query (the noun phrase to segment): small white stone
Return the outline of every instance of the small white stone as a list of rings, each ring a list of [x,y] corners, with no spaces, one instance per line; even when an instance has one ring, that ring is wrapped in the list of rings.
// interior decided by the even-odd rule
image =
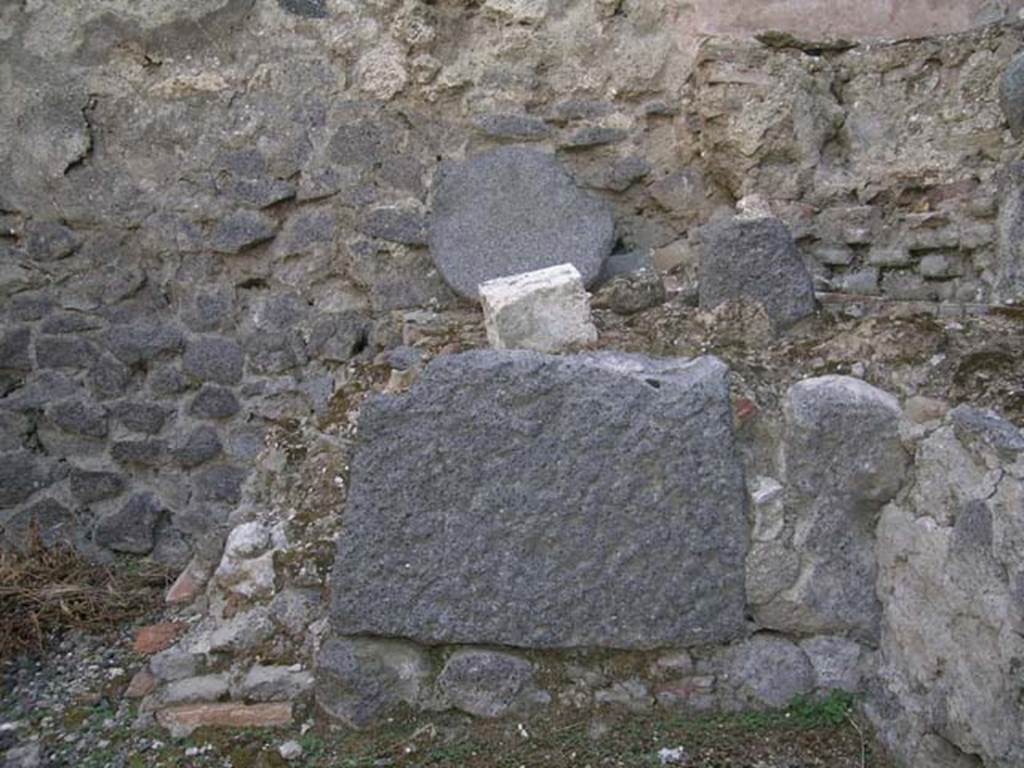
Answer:
[[[755,541],[764,542],[773,541],[781,534],[785,526],[783,499],[783,486],[776,480],[772,478],[759,476],[748,482],[748,489],[751,498],[755,524],[752,537]]]
[[[673,748],[664,748],[658,751],[658,757],[661,764],[666,766],[671,765],[685,765],[688,761],[688,757],[686,751],[683,747],[677,747]]]
[[[589,297],[584,288],[580,272],[571,263],[508,277],[500,278],[483,283],[479,288],[488,339],[493,347],[499,349],[528,349],[549,353],[561,351],[571,346],[595,342],[597,338],[597,331],[591,319]]]
[[[229,535],[224,550],[225,557],[242,558],[249,558],[261,554],[270,544],[270,535],[267,529],[261,524],[257,522],[248,522],[240,525],[233,529]]]
[[[302,747],[297,741],[292,740],[284,743],[279,746],[278,751],[280,755],[284,760],[289,761],[295,760],[303,756],[304,751]]]
[[[736,205],[738,215],[742,218],[750,219],[771,218],[773,215],[769,204],[763,197],[757,194],[754,194],[743,197]]]

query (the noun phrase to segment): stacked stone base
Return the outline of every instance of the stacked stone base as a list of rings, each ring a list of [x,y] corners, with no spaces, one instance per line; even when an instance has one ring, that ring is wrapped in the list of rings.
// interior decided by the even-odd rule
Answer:
[[[140,682],[141,710],[178,734],[202,724],[270,724],[314,714],[360,729],[405,712],[462,712],[479,718],[521,718],[613,709],[699,713],[785,707],[796,698],[854,693],[899,764],[916,768],[1009,767],[1023,764],[1017,661],[1022,658],[1020,584],[1024,582],[1024,434],[991,412],[919,398],[903,403],[858,379],[836,375],[804,380],[790,387],[778,414],[763,413],[757,434],[732,429],[745,404],[730,404],[727,368],[715,359],[657,360],[617,353],[554,357],[529,352],[487,351],[437,358],[407,392],[381,395],[362,405],[354,451],[335,458],[350,466],[339,533],[334,513],[313,521],[301,536],[293,518],[249,520],[236,526],[207,584],[193,592],[196,620],[178,643],[152,656]],[[303,538],[316,529],[337,545],[328,605],[312,585],[325,576]]]
[[[734,645],[631,653],[599,650],[549,652],[469,646],[431,648],[401,641],[364,638],[332,638],[322,647],[317,665],[316,704],[321,714],[356,728],[368,727],[408,708],[425,712],[456,710],[481,718],[538,717],[557,711],[582,712],[605,709],[645,712],[658,708],[677,712],[702,713],[785,707],[798,697],[822,696],[838,691],[855,694],[863,691],[863,681],[872,674],[875,657],[873,650],[848,639],[824,636],[795,641],[773,633],[759,633]]]

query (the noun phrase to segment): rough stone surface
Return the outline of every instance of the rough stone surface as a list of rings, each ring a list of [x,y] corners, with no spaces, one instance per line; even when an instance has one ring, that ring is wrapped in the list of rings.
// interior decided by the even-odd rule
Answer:
[[[26,236],[26,249],[29,256],[38,261],[48,262],[55,261],[68,257],[81,245],[82,239],[71,229],[58,222],[52,221],[33,222],[27,229]]]
[[[122,401],[109,406],[109,411],[111,416],[122,425],[131,431],[145,434],[154,435],[160,432],[171,415],[171,410],[166,406],[157,403],[133,401]]]
[[[181,605],[191,603],[198,595],[209,579],[211,568],[207,567],[198,558],[194,557],[189,563],[174,582],[168,589],[165,600],[169,605]]]
[[[328,14],[326,4],[326,0],[277,0],[278,4],[284,11],[301,17],[317,19],[322,18],[326,18]]]
[[[425,692],[424,688],[431,669],[428,657],[417,647],[406,643],[360,639],[331,638],[322,645],[317,661],[315,693],[318,706],[331,717],[358,728],[367,727],[401,703],[416,704]]]
[[[278,748],[278,754],[286,761],[291,762],[300,759],[304,754],[304,749],[300,743],[294,740],[290,740],[281,744]]]
[[[50,336],[37,339],[35,345],[36,363],[42,368],[82,368],[89,367],[95,360],[98,354],[95,346],[86,340],[79,337],[68,337]]]
[[[996,279],[996,297],[1003,300],[1024,300],[1024,162],[1014,162],[1007,169],[1002,180],[1001,199],[997,226],[998,230],[999,256]]]
[[[596,279],[613,245],[614,225],[607,205],[579,190],[553,157],[530,149],[507,147],[473,157],[459,165],[443,166],[435,182],[434,204],[430,227],[431,256],[447,283],[463,296],[476,299],[479,285],[489,280],[533,271],[569,262],[578,269],[586,286]]]
[[[202,381],[225,385],[233,385],[240,382],[243,374],[244,356],[242,349],[237,343],[230,339],[215,337],[203,337],[189,343],[182,360],[184,372]]]
[[[96,527],[95,538],[97,543],[114,551],[135,554],[146,554],[153,549],[156,526],[165,509],[157,497],[150,493],[136,494],[118,511],[99,519]]]
[[[223,452],[223,445],[216,430],[204,426],[196,429],[189,434],[181,445],[174,449],[173,456],[185,469],[192,469],[218,457]]]
[[[193,399],[189,407],[191,414],[199,418],[218,420],[230,418],[238,413],[241,407],[237,398],[231,390],[214,385],[204,385]]]
[[[781,326],[789,325],[813,313],[816,307],[812,279],[798,252],[792,236],[785,224],[778,219],[736,217],[711,223],[701,230],[702,246],[699,287],[701,308],[710,309],[730,300],[748,300],[762,303],[773,321]]]
[[[1018,140],[1024,138],[1024,55],[1017,55],[1007,67],[1000,82],[1000,104],[1011,131]]]
[[[233,691],[233,697],[252,702],[291,701],[310,690],[313,685],[313,674],[307,670],[295,670],[288,666],[276,666],[256,665],[251,668]]]
[[[30,355],[31,329],[27,328],[16,328],[9,330],[0,337],[0,368],[21,371],[30,371],[32,367]]]
[[[200,662],[199,657],[178,646],[173,646],[153,655],[149,660],[150,669],[157,678],[162,681],[175,681],[196,676]]]
[[[328,315],[320,319],[312,328],[309,346],[311,356],[333,362],[347,362],[357,355],[362,348],[366,346],[369,326],[366,316],[357,312],[349,312]]]
[[[134,440],[116,441],[111,444],[110,453],[112,460],[124,465],[134,465],[140,467],[159,467],[165,459],[167,451],[165,442],[161,440]]]
[[[934,733],[924,735],[917,746],[910,768],[984,768],[984,764],[978,756],[965,753],[944,738]]]
[[[969,405],[960,405],[950,413],[950,421],[959,440],[966,445],[985,449],[1004,461],[1013,461],[1024,452],[1024,433],[993,411],[974,407]]]
[[[626,681],[618,682],[607,688],[596,692],[594,697],[596,704],[613,706],[640,713],[650,709],[656,702],[648,687],[644,682],[636,678],[632,678]]]
[[[87,504],[118,496],[122,493],[126,486],[125,478],[117,473],[98,471],[89,471],[75,468],[70,471],[70,490],[75,499],[83,504]]]
[[[597,333],[590,316],[589,299],[578,270],[569,263],[524,274],[487,281],[481,285],[479,293],[483,309],[485,326],[490,344],[497,349],[524,349],[552,353],[576,346],[596,341]]]
[[[142,668],[133,676],[123,694],[124,698],[129,699],[141,699],[149,695],[155,691],[159,683],[156,677],[146,668]]]
[[[904,404],[904,411],[908,419],[917,424],[924,424],[943,418],[951,406],[945,401],[923,396],[915,396],[908,399]]]
[[[631,251],[614,253],[610,255],[604,264],[598,280],[598,285],[603,285],[614,278],[622,276],[629,276],[655,267],[654,252],[649,249],[640,249]]]
[[[23,549],[31,545],[33,535],[38,535],[39,541],[45,546],[51,546],[58,543],[74,544],[80,535],[79,522],[70,510],[54,499],[45,498],[22,508],[2,523],[3,539],[16,548]]]
[[[784,639],[767,636],[757,636],[727,651],[726,667],[730,683],[737,688],[738,695],[749,703],[776,708],[786,706],[796,695],[809,693],[815,686],[814,671],[808,658],[798,646]]]
[[[881,608],[875,595],[877,568],[874,551],[874,531],[882,506],[898,493],[905,476],[909,459],[900,440],[901,409],[896,399],[856,378],[828,376],[799,382],[788,391],[785,404],[784,464],[785,468],[785,507],[792,538],[784,537],[775,562],[780,562],[791,550],[799,559],[799,565],[788,573],[792,580],[784,590],[773,584],[774,597],[760,594],[753,614],[763,626],[802,633],[836,633],[877,643]]]
[[[273,238],[276,234],[277,222],[265,214],[253,211],[242,210],[228,216],[218,223],[211,234],[210,247],[216,252],[229,255],[236,254]]]
[[[53,404],[47,410],[47,414],[54,425],[65,432],[90,438],[105,438],[108,433],[108,420],[106,410],[99,406],[79,400],[68,400]]]
[[[31,743],[12,747],[5,752],[5,757],[4,768],[41,768],[43,765],[43,746],[38,743]]]
[[[788,225],[819,290],[876,295],[848,308],[873,312],[890,297],[949,302],[940,309],[916,304],[908,311],[981,311],[952,304],[1024,299],[1024,239],[1020,150],[999,100],[1000,81],[1022,45],[1021,0],[935,0],[624,1],[212,0],[0,3],[0,452],[34,456],[0,473],[5,538],[40,520],[44,539],[63,534],[100,558],[92,534],[95,524],[138,493],[156,492],[168,508],[154,532],[153,558],[182,568],[196,548],[210,561],[180,583],[186,600],[197,597],[220,554],[221,534],[254,509],[299,513],[289,525],[344,505],[349,457],[323,458],[349,439],[337,418],[353,408],[349,360],[399,368],[386,352],[401,341],[431,356],[441,347],[419,327],[403,340],[398,310],[451,310],[456,302],[421,246],[438,166],[504,142],[537,141],[554,148],[574,179],[614,209],[617,249],[655,252],[675,304],[697,300],[695,230],[735,199]],[[974,502],[999,498],[1014,445],[963,412],[940,427],[942,413],[902,432],[906,443],[925,440],[902,506],[966,537],[985,538],[984,513]],[[281,569],[285,599],[214,632],[205,626],[216,666],[236,652],[312,655],[322,606],[293,596],[320,594],[329,518],[301,533],[325,539]],[[972,678],[943,652],[944,674],[906,687],[895,700],[919,725],[901,734],[915,768],[1016,760],[1012,753],[994,757],[963,734],[967,698],[947,695],[945,683]],[[788,507],[789,490],[758,486],[746,569],[750,603],[769,603],[804,571],[799,511]],[[934,392],[963,345],[950,316],[946,362],[883,360],[886,334],[861,338],[862,349],[822,348],[823,370],[863,369],[870,381],[891,381],[901,397]],[[210,334],[237,344],[247,357],[241,380],[220,391],[225,409],[190,411],[201,383],[180,357]],[[198,502],[197,471],[222,461],[269,476],[244,489],[254,505],[229,513],[227,502]],[[777,394],[744,374],[739,423],[745,434],[772,439],[778,424]],[[717,701],[715,672],[681,671],[657,696],[698,707]],[[67,399],[108,414],[106,436],[62,430],[45,412]],[[74,494],[72,468],[123,476],[122,495],[83,503]],[[675,305],[628,323],[665,351],[689,342],[675,331]],[[222,453],[191,467],[172,456],[198,424],[216,430]],[[944,38],[861,44],[848,51],[823,33],[863,42],[862,33],[906,38],[1001,20],[1009,22]],[[726,312],[708,321],[749,347],[760,345],[762,324]],[[175,416],[139,432],[143,414],[119,416],[121,405],[153,402]],[[971,361],[1002,365],[1004,339],[995,334]],[[86,732],[52,759],[73,763],[96,741]],[[995,396],[969,376],[950,401]],[[772,455],[756,459],[754,472],[790,482]],[[214,582],[195,610],[218,610],[224,589]],[[587,691],[624,696],[621,680],[605,679]],[[408,387],[419,366],[405,363],[391,387]],[[965,620],[956,613],[953,649],[964,646]],[[611,345],[621,322],[602,311]],[[983,607],[993,591],[973,584],[974,602]],[[224,612],[245,610],[231,594]],[[787,32],[749,40],[765,28]],[[902,329],[925,331],[916,319]]]
[[[195,476],[195,484],[198,499],[202,501],[236,504],[241,500],[242,486],[248,474],[247,470],[239,466],[227,465],[213,465],[205,467],[197,472]]]
[[[484,4],[485,9],[511,22],[518,23],[535,23],[540,21],[547,15],[549,0],[487,0]]]
[[[225,544],[223,557],[214,574],[214,579],[228,591],[244,598],[259,598],[273,595],[275,587],[274,553],[271,549],[271,532],[256,521],[239,525],[231,531]]]
[[[166,356],[172,356],[180,352],[184,344],[184,337],[177,327],[155,323],[132,324],[116,326],[107,333],[107,347],[122,363],[129,365],[144,363]]]
[[[539,140],[546,138],[551,135],[551,129],[544,121],[538,118],[525,115],[507,114],[486,114],[474,118],[472,122],[474,126],[483,133],[496,138],[524,141]]]
[[[33,493],[48,486],[51,482],[50,475],[44,464],[29,451],[18,451],[16,452],[0,454],[0,509],[14,506],[28,499]]]
[[[360,445],[352,467],[351,490],[333,578],[332,620],[338,633],[406,637],[426,643],[485,643],[542,648],[589,646],[640,648],[726,641],[743,633],[743,560],[746,548],[746,491],[732,436],[727,369],[714,358],[657,361],[637,356],[602,354],[558,359],[533,353],[484,351],[442,358],[431,364],[408,395],[373,399],[360,415]]]
[[[359,225],[360,231],[369,236],[393,242],[414,246],[425,246],[428,242],[428,224],[425,216],[414,210],[409,210],[398,207],[383,207],[369,211]]]
[[[1018,726],[1023,713],[1017,667],[1024,651],[1021,598],[1024,570],[1024,434],[990,412],[958,408],[918,446],[917,464],[930,470],[917,475],[909,494],[887,507],[878,526],[879,593],[884,607],[878,691],[869,701],[869,712],[885,743],[909,765],[978,766],[1006,768],[1024,763],[1024,739]]]
[[[801,641],[800,646],[814,667],[816,688],[821,691],[834,691],[838,690],[854,693],[860,692],[862,688],[862,663],[865,652],[862,646],[844,638],[823,636]]]
[[[436,682],[437,694],[445,704],[478,717],[489,718],[502,717],[511,711],[528,703],[532,687],[533,667],[528,661],[509,654],[490,651],[470,650],[459,650],[447,660]]]

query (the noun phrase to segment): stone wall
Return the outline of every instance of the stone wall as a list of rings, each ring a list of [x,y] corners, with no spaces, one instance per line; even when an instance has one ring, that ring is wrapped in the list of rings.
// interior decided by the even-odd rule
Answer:
[[[997,93],[1008,52],[1019,47],[1018,35],[995,29],[974,35],[889,45],[865,45],[840,54],[811,55],[791,48],[781,51],[754,44],[710,41],[701,49],[693,97],[700,130],[695,147],[706,174],[736,198],[759,194],[790,225],[819,276],[819,288],[898,299],[982,301],[1017,296],[1021,285],[1007,274],[1012,258],[1012,240],[1000,241],[999,207],[1014,184],[1006,171],[1020,149],[1006,131]]]
[[[439,165],[506,144],[545,149],[614,211],[616,253],[648,252],[680,302],[696,299],[702,225],[739,205],[769,210],[787,223],[820,291],[901,300],[990,303],[1022,296],[1020,151],[999,104],[999,79],[1022,43],[1022,28],[1011,18],[1019,3],[973,3],[877,4],[832,24],[795,3],[741,4],[590,0],[367,0],[80,1],[7,4],[0,11],[0,414],[0,526],[7,544],[18,544],[34,519],[46,540],[66,535],[94,557],[148,556],[185,570],[169,597],[203,616],[181,644],[151,660],[149,712],[222,697],[251,703],[305,696],[314,678],[290,667],[322,653],[322,679],[389,693],[382,702],[321,692],[321,707],[358,724],[398,701],[488,715],[548,701],[698,707],[781,704],[793,694],[833,688],[864,689],[875,664],[893,672],[871,699],[885,736],[912,764],[1017,765],[1022,747],[999,730],[1016,716],[1013,598],[1017,590],[1012,531],[989,519],[997,499],[1006,521],[1019,511],[1019,450],[1002,425],[964,428],[976,414],[910,433],[890,396],[852,380],[815,379],[791,389],[778,436],[756,452],[786,458],[750,473],[750,517],[716,575],[736,599],[725,627],[668,627],[667,652],[636,644],[625,674],[611,674],[597,655],[579,664],[481,647],[502,637],[404,633],[440,648],[350,636],[395,628],[337,624],[329,644],[322,594],[347,485],[355,405],[365,392],[349,364],[386,354],[382,372],[403,387],[417,355],[402,346],[435,331],[423,309],[466,307],[435,270],[426,242]],[[1004,650],[946,673],[943,661],[968,632]],[[963,498],[921,471],[935,456],[977,481]],[[976,611],[957,585],[939,587],[951,562],[992,599]],[[943,626],[927,638],[913,634],[940,589]],[[909,37],[957,31],[946,37],[899,42],[859,41],[880,32]],[[982,708],[976,679],[991,680],[997,693]],[[823,452],[842,472],[821,476]],[[544,420],[537,415],[517,425],[527,434]],[[709,587],[677,585],[704,600]],[[465,685],[482,675],[492,691]],[[441,331],[443,352],[459,348]]]
[[[84,545],[179,562],[244,499],[248,468],[267,428],[322,414],[351,357],[387,345],[386,314],[395,309],[456,306],[460,301],[434,270],[425,243],[434,174],[440,163],[502,144],[528,144],[555,153],[579,183],[614,206],[617,250],[651,250],[659,270],[672,273],[675,289],[695,296],[699,225],[744,197],[758,196],[790,225],[821,289],[906,299],[984,302],[1018,295],[1016,174],[1003,171],[1018,152],[998,105],[997,80],[1022,38],[1013,25],[916,42],[829,46],[776,35],[768,43],[711,38],[694,50],[686,8],[669,2],[462,2],[279,0],[9,4],[0,12],[0,90],[6,107],[0,117],[0,384],[5,481],[2,525],[16,531],[29,508],[72,523]],[[710,30],[785,25],[789,5],[773,6],[775,16],[696,8]],[[928,16],[946,30],[988,19],[946,4]],[[114,535],[126,517],[139,522],[124,541]]]

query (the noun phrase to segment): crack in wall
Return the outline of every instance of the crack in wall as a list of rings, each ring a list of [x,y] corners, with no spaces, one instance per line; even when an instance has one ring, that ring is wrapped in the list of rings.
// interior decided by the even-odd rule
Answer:
[[[81,152],[67,164],[63,172],[63,176],[67,176],[73,171],[86,165],[94,154],[96,129],[92,119],[92,112],[98,104],[98,97],[94,94],[90,94],[86,103],[80,110],[85,128],[85,146]]]

